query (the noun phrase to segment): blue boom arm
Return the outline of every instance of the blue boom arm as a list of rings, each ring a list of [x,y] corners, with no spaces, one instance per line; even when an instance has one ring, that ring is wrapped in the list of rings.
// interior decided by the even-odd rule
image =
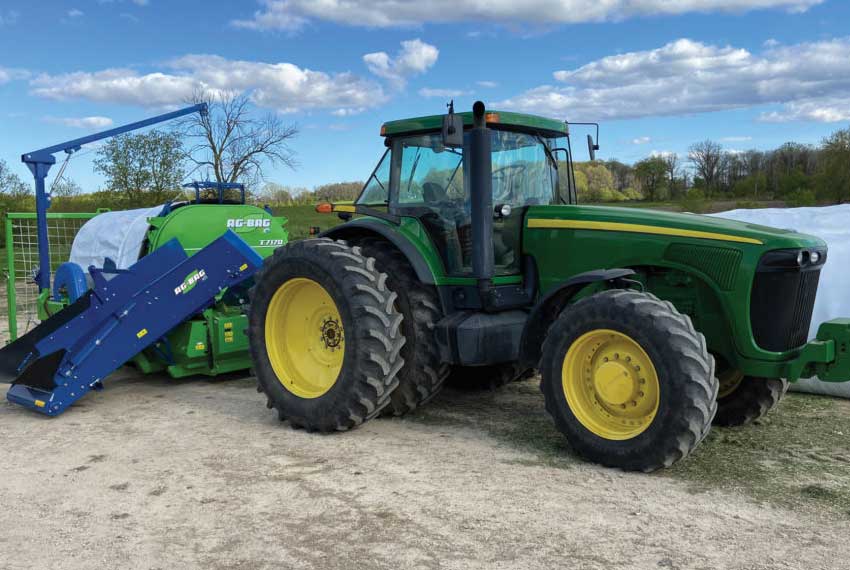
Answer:
[[[47,225],[47,211],[50,206],[50,198],[45,191],[45,180],[50,169],[56,162],[55,153],[62,152],[69,154],[77,151],[86,144],[123,134],[194,113],[207,114],[206,102],[196,105],[160,115],[48,147],[23,154],[21,159],[28,167],[34,176],[36,197],[38,250],[39,250],[39,270],[36,280],[40,289],[50,289],[50,267]]]

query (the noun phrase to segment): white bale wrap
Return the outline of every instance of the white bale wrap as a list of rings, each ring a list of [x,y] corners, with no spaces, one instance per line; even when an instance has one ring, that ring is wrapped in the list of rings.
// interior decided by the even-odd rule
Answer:
[[[814,338],[820,323],[831,319],[850,316],[850,245],[850,203],[836,206],[822,207],[753,209],[742,209],[712,214],[714,216],[795,231],[819,237],[828,243],[828,257],[820,278],[809,338]],[[850,383],[828,383],[812,378],[791,385],[791,390],[850,398]]]
[[[119,269],[126,269],[138,261],[149,226],[148,219],[159,215],[165,206],[161,205],[157,207],[101,213],[84,224],[76,235],[71,248],[70,261],[79,265],[85,270],[92,265],[101,269],[106,258],[113,260]]]

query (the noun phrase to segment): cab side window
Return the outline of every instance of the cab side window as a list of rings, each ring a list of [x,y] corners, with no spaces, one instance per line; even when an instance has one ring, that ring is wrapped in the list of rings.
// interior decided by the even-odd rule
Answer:
[[[376,206],[381,205],[386,205],[389,198],[391,155],[390,151],[387,150],[378,165],[364,187],[356,202],[359,204]]]

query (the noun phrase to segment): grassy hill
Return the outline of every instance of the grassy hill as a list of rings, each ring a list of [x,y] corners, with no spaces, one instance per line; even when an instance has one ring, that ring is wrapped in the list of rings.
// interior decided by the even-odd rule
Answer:
[[[319,227],[322,232],[343,222],[334,214],[320,214],[316,212],[314,205],[300,205],[285,207],[273,208],[275,215],[282,215],[288,218],[286,226],[290,235],[290,239],[301,239],[309,237],[309,231],[310,227]]]

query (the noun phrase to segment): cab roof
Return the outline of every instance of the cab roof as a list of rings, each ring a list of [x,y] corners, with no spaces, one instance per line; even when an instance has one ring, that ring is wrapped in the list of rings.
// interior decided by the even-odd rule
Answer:
[[[566,122],[533,115],[495,110],[486,112],[487,126],[500,125],[517,128],[521,130],[533,130],[549,136],[564,136],[568,132]],[[391,121],[384,123],[381,128],[381,136],[391,136],[441,130],[444,115],[431,115],[420,117]],[[462,118],[465,126],[473,126],[473,116],[472,112],[455,113]]]

